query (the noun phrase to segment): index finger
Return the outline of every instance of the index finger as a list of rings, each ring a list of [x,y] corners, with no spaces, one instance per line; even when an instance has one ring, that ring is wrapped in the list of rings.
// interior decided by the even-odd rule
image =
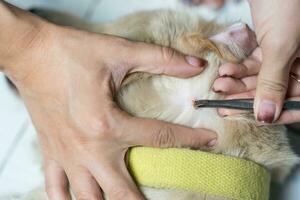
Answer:
[[[146,72],[154,74],[161,74],[174,76],[181,77],[188,77],[196,75],[203,71],[207,63],[204,59],[199,58],[192,56],[186,56],[174,49],[167,47],[152,44],[148,44],[141,42],[134,42],[127,51],[129,59],[127,61],[130,68],[131,68],[130,73],[137,72]]]

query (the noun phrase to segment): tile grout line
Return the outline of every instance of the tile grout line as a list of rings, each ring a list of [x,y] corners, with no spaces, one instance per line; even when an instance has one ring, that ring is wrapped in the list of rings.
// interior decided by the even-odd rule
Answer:
[[[24,136],[26,132],[26,131],[29,127],[30,123],[29,122],[27,118],[23,123],[20,129],[17,133],[8,149],[3,159],[0,164],[0,178],[7,164],[14,153],[16,149],[16,147],[20,142]]]
[[[92,0],[92,1],[88,7],[84,15],[84,19],[88,20],[89,22],[91,19],[91,18],[93,15],[97,7],[101,2],[103,0]]]

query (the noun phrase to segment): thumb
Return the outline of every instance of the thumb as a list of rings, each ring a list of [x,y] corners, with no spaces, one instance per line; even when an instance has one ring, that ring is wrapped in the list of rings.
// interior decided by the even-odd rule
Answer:
[[[129,72],[146,72],[154,74],[161,74],[180,77],[190,77],[198,74],[203,71],[207,63],[205,60],[192,56],[188,56],[184,55],[177,51],[171,48],[159,46],[151,44],[141,43],[143,42],[136,42],[133,46],[128,52],[131,57],[130,58],[129,64],[132,68]]]
[[[286,95],[288,84],[289,76],[291,65],[294,55],[294,53],[288,52],[281,48],[268,48],[268,46],[262,46],[263,60],[261,69],[259,73],[256,94],[255,99],[254,110],[256,118],[259,122],[267,123],[271,123],[275,121],[279,118],[282,109],[282,105]]]
[[[128,127],[132,127],[130,131],[137,134],[129,134],[134,137],[129,139],[129,140],[132,146],[140,145],[144,146],[159,147],[188,147],[198,149],[200,148],[205,149],[212,148],[217,142],[217,134],[212,131],[205,129],[196,129],[161,121],[149,119],[136,118],[130,117],[126,123]]]

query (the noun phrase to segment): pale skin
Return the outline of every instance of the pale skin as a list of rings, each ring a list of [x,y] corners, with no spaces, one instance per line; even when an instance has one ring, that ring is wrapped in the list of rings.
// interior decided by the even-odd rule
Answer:
[[[250,7],[256,35],[259,46],[251,56],[238,65],[228,63],[220,67],[220,74],[221,78],[217,79],[214,85],[214,89],[219,92],[223,92],[229,94],[228,98],[246,98],[255,97],[254,110],[255,117],[259,122],[266,123],[287,123],[300,122],[300,112],[294,111],[282,111],[282,107],[283,101],[287,98],[294,100],[300,100],[299,83],[289,77],[292,71],[300,79],[299,59],[300,55],[300,25],[299,21],[300,17],[300,0],[248,0]],[[240,113],[239,111],[219,109],[220,115],[227,115]],[[189,0],[195,4],[207,4],[208,0]],[[215,0],[209,0],[216,3],[220,8],[226,1]]]
[[[251,56],[238,65],[228,63],[220,67],[219,73],[221,77],[217,79],[214,85],[215,90],[229,94],[228,98],[244,98],[255,97],[255,104],[254,108],[256,119],[261,122],[266,123],[286,123],[300,122],[300,111],[282,111],[282,106],[284,99],[300,100],[300,84],[288,75],[292,72],[300,78],[300,64],[299,60],[300,54],[300,25],[299,21],[300,17],[300,1],[294,0],[281,1],[265,0],[254,0],[249,1],[256,34],[259,47],[255,50]],[[220,109],[219,111],[221,115],[237,114],[237,111]]]
[[[288,0],[284,1],[278,0],[248,0],[251,9],[252,19],[255,27],[255,31],[259,48],[256,52],[260,51],[261,57],[258,59],[251,56],[239,65],[243,67],[250,71],[246,73],[244,69],[243,75],[237,71],[238,65],[226,64],[220,68],[220,76],[224,75],[226,70],[228,76],[232,76],[232,79],[222,77],[217,80],[214,86],[215,90],[228,93],[232,95],[237,93],[248,92],[248,93],[231,96],[227,98],[236,98],[255,97],[254,106],[255,119],[262,123],[291,123],[300,121],[300,112],[292,111],[286,111],[282,112],[282,105],[285,98],[290,97],[298,101],[300,97],[298,92],[292,92],[298,88],[295,81],[289,80],[289,75],[291,71],[296,70],[299,76],[298,70],[292,65],[299,65],[299,61],[300,47],[300,25],[299,21],[300,17],[300,0]],[[226,1],[220,0],[187,0],[194,5],[205,5],[213,3],[222,7]],[[224,115],[240,113],[239,111],[225,110],[220,109],[220,113]],[[237,77],[241,80],[239,83]],[[238,89],[235,84],[239,85]],[[231,72],[235,69],[235,73]]]
[[[227,63],[221,66],[219,72],[220,78],[217,79],[214,84],[214,91],[219,92],[226,94],[228,100],[229,99],[254,98],[256,93],[258,74],[261,68],[262,58],[261,48],[257,48],[252,55],[239,64]],[[286,100],[291,100],[300,101],[300,83],[293,78],[289,77],[288,87],[286,95]],[[281,124],[287,124],[296,122],[300,121],[300,111],[285,111],[281,113],[279,119],[274,123]],[[222,116],[234,115],[243,113],[242,111],[236,110],[222,109],[218,109],[219,114]],[[291,70],[292,73],[300,77],[300,60],[298,57],[292,65]]]
[[[140,43],[136,43],[120,38],[104,35],[95,34],[54,25],[44,21],[22,10],[0,1],[0,70],[6,74],[16,85],[25,103],[37,131],[45,160],[46,189],[50,200],[70,200],[69,185],[77,199],[101,200],[103,191],[111,200],[128,199],[143,200],[144,198],[135,185],[128,172],[124,160],[125,154],[129,147],[140,145],[158,147],[179,147],[208,148],[212,147],[211,141],[215,141],[217,137],[216,133],[203,129],[193,129],[186,127],[155,120],[135,118],[120,110],[113,100],[115,94],[125,76],[131,73],[139,71],[176,76],[185,78],[199,74],[205,67],[206,61],[194,57],[186,56],[168,48]]]

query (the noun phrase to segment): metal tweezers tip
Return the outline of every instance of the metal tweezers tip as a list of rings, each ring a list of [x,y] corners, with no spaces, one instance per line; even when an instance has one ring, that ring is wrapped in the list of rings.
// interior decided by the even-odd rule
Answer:
[[[196,108],[204,107],[210,102],[207,100],[194,100],[193,102],[193,106]]]

